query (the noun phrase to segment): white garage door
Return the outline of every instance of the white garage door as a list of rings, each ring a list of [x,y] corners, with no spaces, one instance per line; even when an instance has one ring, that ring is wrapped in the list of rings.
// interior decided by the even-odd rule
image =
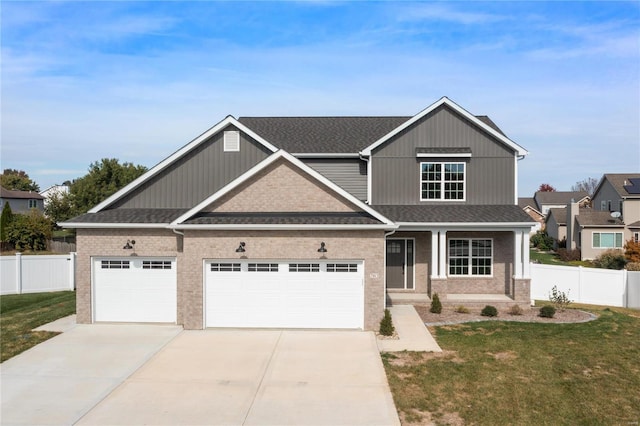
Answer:
[[[101,258],[93,260],[93,297],[94,321],[125,322],[161,322],[176,323],[176,263],[175,258],[148,258],[128,257],[126,258]]]
[[[205,266],[205,322],[207,327],[296,328],[363,328],[364,304],[364,269],[362,261],[332,262],[305,261],[270,261],[252,262],[206,261]]]

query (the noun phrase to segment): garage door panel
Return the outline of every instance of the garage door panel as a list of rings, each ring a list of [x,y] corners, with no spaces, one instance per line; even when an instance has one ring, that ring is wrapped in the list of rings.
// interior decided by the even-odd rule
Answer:
[[[327,262],[308,261],[305,265],[300,260],[290,264],[285,261],[278,261],[277,272],[256,272],[249,269],[249,261],[242,262],[242,267],[238,266],[235,272],[224,272],[219,270],[217,261],[211,261],[215,266],[205,265],[205,319],[207,327],[338,328],[362,328],[364,312],[363,270],[361,262],[351,263],[351,272],[328,272]],[[354,265],[358,265],[357,271]]]

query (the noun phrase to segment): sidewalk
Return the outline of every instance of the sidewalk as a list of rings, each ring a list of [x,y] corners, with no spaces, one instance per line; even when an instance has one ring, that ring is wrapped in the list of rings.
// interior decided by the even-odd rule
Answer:
[[[378,347],[381,352],[416,351],[435,352],[442,352],[442,350],[432,336],[412,305],[399,305],[389,307],[395,329],[400,339],[391,339],[387,340],[381,339],[377,340]]]

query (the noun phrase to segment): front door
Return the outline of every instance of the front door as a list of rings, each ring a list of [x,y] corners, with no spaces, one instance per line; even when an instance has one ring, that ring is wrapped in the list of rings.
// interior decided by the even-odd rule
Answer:
[[[413,239],[393,239],[386,241],[386,288],[391,289],[413,289]]]

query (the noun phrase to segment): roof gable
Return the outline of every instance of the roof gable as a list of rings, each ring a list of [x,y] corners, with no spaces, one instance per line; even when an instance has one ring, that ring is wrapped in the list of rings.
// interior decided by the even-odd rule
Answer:
[[[572,201],[579,203],[589,199],[589,194],[585,191],[537,191],[534,196],[536,202],[540,207],[543,205],[566,205]]]
[[[527,155],[528,151],[505,136],[501,131],[497,130],[497,126],[491,121],[490,125],[488,119],[482,119],[473,115],[446,97],[444,97],[439,100],[380,138],[361,151],[361,155],[370,156],[372,151],[392,138],[413,125],[427,115],[443,105],[447,106],[452,110],[492,136],[506,146],[511,149],[519,156]]]
[[[617,174],[604,174],[594,192],[594,199],[600,190],[605,181],[608,182],[621,198],[640,198],[640,173],[621,173]]]

